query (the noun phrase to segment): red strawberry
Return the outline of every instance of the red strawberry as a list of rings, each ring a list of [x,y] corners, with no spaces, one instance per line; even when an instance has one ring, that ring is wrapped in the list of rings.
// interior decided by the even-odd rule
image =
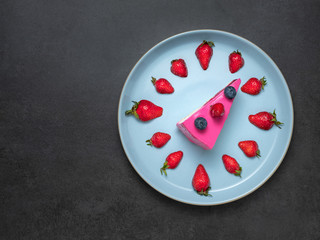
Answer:
[[[170,94],[174,92],[174,88],[172,86],[169,81],[163,78],[157,79],[153,77],[152,78],[151,82],[153,83],[155,87],[157,92],[163,94]]]
[[[182,59],[175,59],[177,60],[172,60],[171,63],[172,64],[171,67],[171,72],[175,75],[182,77],[187,77],[188,73],[186,64],[184,60]]]
[[[241,52],[239,52],[238,50],[233,52],[229,55],[229,69],[231,73],[235,73],[236,72],[241,68],[243,67],[244,63],[244,59],[242,57]]]
[[[210,184],[210,180],[208,175],[205,169],[202,164],[199,164],[197,168],[193,177],[192,182],[193,187],[198,194],[201,195],[208,196],[212,196],[207,192],[211,189]]]
[[[205,70],[208,68],[211,58],[213,54],[212,46],[213,47],[215,46],[213,42],[209,41],[208,43],[206,40],[203,40],[203,41],[198,47],[195,52],[196,56],[198,59],[203,70]]]
[[[133,114],[136,118],[142,121],[148,121],[158,117],[162,116],[163,110],[163,108],[158,106],[147,100],[142,100],[138,102],[133,101],[134,104],[131,110],[128,110],[124,113],[127,115]]]
[[[260,151],[258,147],[258,145],[255,141],[251,140],[246,140],[248,141],[240,141],[238,144],[238,145],[243,152],[244,152],[247,157],[253,157],[258,156],[256,157],[261,157],[260,155]]]
[[[222,156],[222,159],[225,167],[228,172],[235,175],[236,176],[240,176],[241,178],[241,174],[242,168],[241,168],[236,160],[230,156],[225,154],[225,155]]]
[[[224,106],[222,103],[217,103],[211,106],[211,116],[215,118],[216,117],[222,117],[224,114],[225,113]]]
[[[166,169],[175,169],[177,167],[181,160],[183,156],[183,152],[181,151],[176,151],[178,152],[174,152],[168,155],[165,162],[164,162],[163,166],[160,170],[161,174],[163,174],[164,173],[167,177]]]
[[[256,78],[250,78],[241,88],[242,92],[248,93],[248,94],[252,95],[256,95],[260,93],[261,89],[264,89],[264,87],[267,83],[265,77],[264,77],[259,80]]]
[[[259,128],[264,130],[268,130],[272,128],[273,125],[275,125],[280,128],[282,128],[279,126],[283,124],[284,123],[277,121],[275,110],[274,111],[273,113],[265,112],[260,112],[254,115],[249,115],[248,120],[249,118],[250,123],[251,123]]]
[[[160,132],[155,132],[151,138],[151,139],[145,141],[149,144],[146,145],[157,147],[155,148],[160,148],[164,146],[171,138],[171,136],[169,134]]]

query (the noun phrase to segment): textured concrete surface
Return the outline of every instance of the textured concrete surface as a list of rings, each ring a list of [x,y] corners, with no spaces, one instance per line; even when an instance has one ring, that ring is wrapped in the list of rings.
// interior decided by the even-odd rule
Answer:
[[[319,117],[320,107],[319,80],[320,45],[319,1],[189,1],[165,1],[57,0],[53,1],[31,0],[1,0],[0,8],[0,168],[0,239],[236,239],[320,239],[320,204]],[[133,66],[143,54],[158,42],[172,35],[186,31],[205,28],[225,30],[237,34],[254,42],[268,53],[282,71],[289,85],[293,99],[295,112],[295,128],[290,148],[281,166],[268,182],[251,195],[230,204],[211,207],[190,206],[171,200],[154,190],[142,180],[131,166],[123,151],[117,129],[117,110],[120,93],[125,80]]]

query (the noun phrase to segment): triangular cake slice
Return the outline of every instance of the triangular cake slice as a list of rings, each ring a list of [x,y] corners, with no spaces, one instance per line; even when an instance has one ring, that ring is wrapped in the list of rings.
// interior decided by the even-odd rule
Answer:
[[[225,94],[225,88],[224,88],[208,101],[200,108],[195,111],[177,123],[177,126],[186,137],[192,142],[198,145],[207,150],[212,149],[220,133],[229,114],[234,98],[230,99]],[[210,111],[211,113],[211,106],[217,103],[223,103],[225,112],[223,116],[219,117],[212,117]],[[206,121],[206,128],[201,130],[196,127],[195,120],[198,118],[204,118]],[[241,82],[240,78],[235,80],[234,80],[229,84],[225,87],[232,86],[237,93]]]

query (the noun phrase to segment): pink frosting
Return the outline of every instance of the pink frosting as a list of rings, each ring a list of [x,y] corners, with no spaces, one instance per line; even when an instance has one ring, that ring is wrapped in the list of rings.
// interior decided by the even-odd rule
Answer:
[[[212,149],[221,131],[228,116],[234,99],[229,99],[225,97],[224,93],[224,89],[219,92],[199,109],[191,115],[177,123],[177,126],[186,137],[192,142],[198,145],[207,150]],[[221,103],[224,105],[225,113],[222,117],[217,118],[213,118],[210,113],[210,107],[216,103]],[[195,119],[199,117],[204,117],[207,121],[207,125],[206,129],[202,130],[197,129],[194,124]],[[241,82],[240,78],[232,81],[228,86],[233,86],[237,92]]]

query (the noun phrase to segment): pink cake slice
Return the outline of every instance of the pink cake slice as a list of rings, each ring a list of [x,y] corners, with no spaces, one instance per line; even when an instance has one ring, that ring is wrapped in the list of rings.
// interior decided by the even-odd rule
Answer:
[[[200,108],[194,112],[177,123],[177,126],[184,135],[192,142],[198,145],[207,150],[212,149],[220,133],[229,114],[234,98],[232,99],[227,98],[224,93],[224,88],[213,97]],[[223,116],[214,118],[212,117],[210,112],[211,106],[216,103],[222,103],[224,106],[225,112]],[[200,130],[195,126],[194,121],[200,117],[204,117],[207,121],[207,126],[204,130]],[[226,86],[233,86],[237,92],[241,82],[240,78],[235,80],[234,80]]]

